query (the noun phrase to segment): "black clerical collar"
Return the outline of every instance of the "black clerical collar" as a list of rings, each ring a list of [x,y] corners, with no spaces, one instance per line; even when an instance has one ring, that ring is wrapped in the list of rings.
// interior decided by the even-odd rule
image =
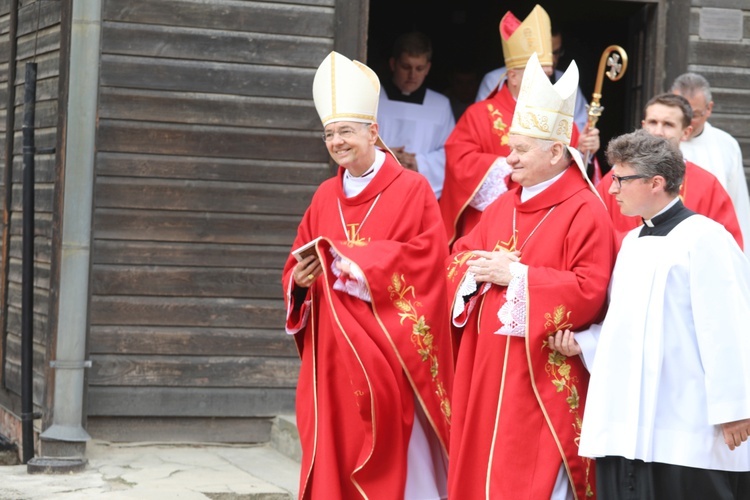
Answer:
[[[684,206],[681,200],[678,199],[674,205],[664,212],[648,220],[643,219],[644,224],[639,234],[639,237],[648,236],[665,236],[680,223],[695,213]]]
[[[396,101],[412,103],[422,105],[426,94],[426,87],[424,84],[414,92],[408,95],[402,93],[391,80],[386,80],[383,86],[389,99],[392,101]]]

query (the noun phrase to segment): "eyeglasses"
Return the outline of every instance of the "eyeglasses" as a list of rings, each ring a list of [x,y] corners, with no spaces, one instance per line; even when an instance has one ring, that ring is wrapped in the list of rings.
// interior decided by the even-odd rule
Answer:
[[[617,184],[618,188],[621,188],[623,181],[638,179],[649,178],[650,176],[640,174],[624,176],[618,176],[612,173],[613,182]]]
[[[552,55],[558,57],[562,57],[565,53],[564,49],[563,48],[559,48],[561,49],[553,50]]]
[[[324,133],[321,137],[323,141],[327,143],[333,141],[337,134],[342,140],[348,140],[355,136],[358,132],[358,130],[350,127],[344,127],[336,131],[328,131]],[[366,127],[370,127],[370,124],[362,124]]]

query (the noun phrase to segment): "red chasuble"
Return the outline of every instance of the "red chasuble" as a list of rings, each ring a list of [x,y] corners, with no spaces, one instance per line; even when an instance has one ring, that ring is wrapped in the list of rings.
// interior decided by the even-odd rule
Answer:
[[[733,203],[727,192],[713,174],[691,162],[685,161],[686,167],[684,180],[681,186],[679,195],[686,208],[705,216],[723,225],[731,234],[743,250],[743,239]],[[627,216],[622,214],[614,196],[608,193],[613,181],[611,175],[606,175],[596,187],[606,205],[613,223],[619,247],[625,235],[632,229],[642,225],[642,218],[637,216]]]
[[[440,207],[449,243],[466,234],[479,222],[481,212],[469,206],[488,174],[491,166],[500,157],[507,157],[510,153],[508,145],[510,128],[516,103],[506,83],[501,88],[486,99],[470,106],[463,114],[445,144],[446,166],[444,185],[440,201]],[[575,147],[578,142],[579,132],[574,124],[571,143]],[[509,188],[517,186],[508,176],[506,180]]]
[[[445,289],[440,281],[448,247],[436,200],[425,177],[403,168],[388,154],[385,162],[369,185],[357,196],[346,198],[342,187],[344,169],[319,187],[299,227],[294,249],[322,235],[315,247],[324,270],[304,297],[304,289],[296,288],[291,274],[296,262],[291,255],[282,274],[287,303],[287,331],[295,332],[301,363],[296,402],[296,413],[302,448],[300,499],[400,498],[404,495],[408,446],[417,400],[430,423],[424,431],[435,434],[446,453],[451,415],[449,398],[452,388],[453,358]],[[333,288],[337,278],[330,269],[335,253],[357,265],[363,272],[372,303]]]
[[[605,305],[607,288],[615,257],[613,232],[603,204],[588,187],[576,166],[572,165],[553,185],[523,204],[520,200],[520,187],[503,195],[484,212],[479,224],[466,236],[458,240],[447,262],[449,297],[454,302],[464,300],[457,291],[466,273],[472,250],[521,249],[520,262],[528,266],[525,336],[510,336],[496,333],[503,325],[497,314],[506,299],[507,288],[495,285],[473,296],[460,320],[467,319],[461,339],[454,382],[453,413],[450,448],[449,497],[459,499],[549,499],[562,463],[578,499],[593,498],[595,485],[593,462],[578,456],[578,444],[589,376],[579,357],[566,357],[548,347],[548,335],[562,329],[580,330],[601,318]]]

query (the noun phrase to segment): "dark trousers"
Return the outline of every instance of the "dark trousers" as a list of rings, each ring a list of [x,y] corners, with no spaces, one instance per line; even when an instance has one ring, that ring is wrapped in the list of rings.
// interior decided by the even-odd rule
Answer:
[[[750,500],[750,472],[732,472],[694,468],[660,463],[647,463],[640,460],[630,460],[620,457],[605,457],[596,459],[597,496],[600,500]]]

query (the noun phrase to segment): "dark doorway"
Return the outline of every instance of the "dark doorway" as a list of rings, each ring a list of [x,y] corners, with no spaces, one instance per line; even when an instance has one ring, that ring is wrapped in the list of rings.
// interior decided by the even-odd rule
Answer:
[[[654,2],[583,0],[572,2],[551,0],[538,2],[549,13],[553,26],[562,31],[565,51],[558,68],[565,69],[574,58],[580,70],[580,86],[587,100],[591,100],[601,53],[608,45],[617,44],[625,48],[629,56],[629,67],[625,78],[618,82],[605,81],[602,89],[604,112],[599,122],[603,150],[610,138],[637,128],[640,123],[643,104],[649,97],[655,71],[652,63],[653,29],[657,6]],[[522,21],[537,2],[517,0],[466,0],[459,2],[444,0],[378,0],[370,2],[368,50],[368,63],[383,78],[389,78],[387,62],[393,42],[398,35],[406,31],[419,30],[431,37],[434,46],[433,67],[427,81],[428,87],[446,93],[451,72],[473,70],[481,77],[488,71],[503,65],[503,60],[498,27],[501,18],[508,9]],[[602,162],[604,170],[609,168]]]

